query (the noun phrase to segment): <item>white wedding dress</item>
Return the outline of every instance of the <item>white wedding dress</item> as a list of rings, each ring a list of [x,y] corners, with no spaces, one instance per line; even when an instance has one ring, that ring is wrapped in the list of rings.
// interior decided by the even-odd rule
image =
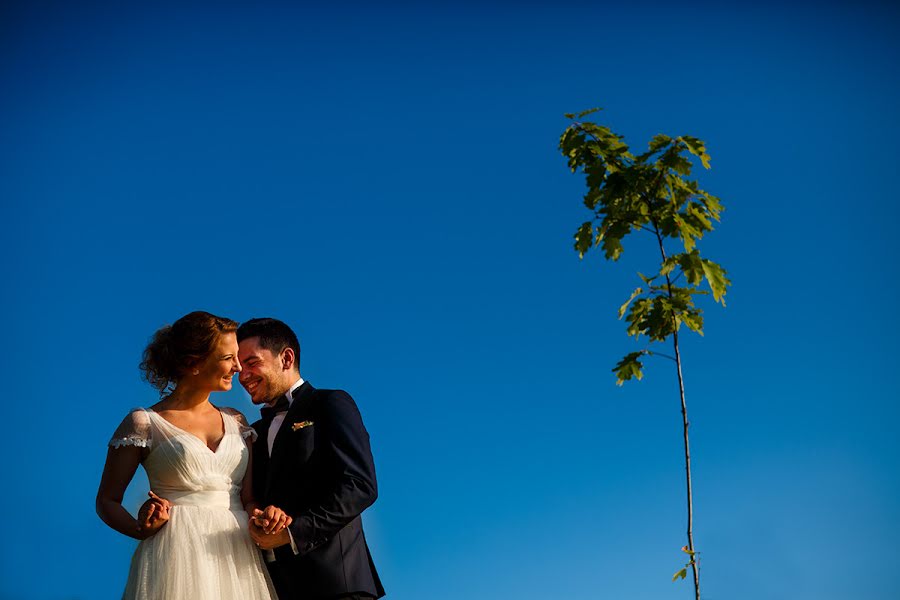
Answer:
[[[146,448],[143,463],[153,492],[172,503],[169,521],[153,536],[140,542],[133,557],[123,599],[130,600],[270,600],[277,598],[261,556],[248,534],[248,517],[239,500],[241,484],[248,465],[249,452],[244,439],[255,434],[251,428],[238,422],[239,412],[221,408],[225,434],[215,452],[195,436],[173,425],[151,410],[135,409],[124,420],[108,444],[113,447],[131,445]]]

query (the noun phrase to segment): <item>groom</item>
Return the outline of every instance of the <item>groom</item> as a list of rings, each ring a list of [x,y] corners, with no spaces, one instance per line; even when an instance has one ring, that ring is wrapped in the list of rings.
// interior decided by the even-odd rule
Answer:
[[[299,370],[300,347],[296,335],[284,322],[270,318],[258,318],[246,322],[238,328],[239,358],[242,368],[239,380],[255,404],[262,405],[262,418],[252,425],[259,436],[252,447],[253,492],[261,506],[275,505],[294,519],[290,526],[274,534],[267,534],[251,522],[250,534],[259,547],[266,551],[268,568],[280,600],[322,598],[359,599],[380,598],[384,592],[370,555],[363,531],[360,515],[377,497],[375,470],[367,433],[354,400],[344,391],[316,389],[302,379]]]

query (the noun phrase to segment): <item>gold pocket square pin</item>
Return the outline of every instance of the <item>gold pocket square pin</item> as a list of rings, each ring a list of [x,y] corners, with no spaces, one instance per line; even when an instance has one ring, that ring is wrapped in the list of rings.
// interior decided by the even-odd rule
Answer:
[[[299,422],[292,424],[291,429],[295,432],[299,430],[307,427],[313,425],[313,421],[305,421]]]

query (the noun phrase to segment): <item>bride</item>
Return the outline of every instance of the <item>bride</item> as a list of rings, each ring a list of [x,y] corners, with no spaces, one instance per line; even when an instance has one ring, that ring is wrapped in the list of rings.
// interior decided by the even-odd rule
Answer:
[[[133,409],[113,434],[97,496],[97,513],[106,524],[122,534],[141,540],[134,554],[123,598],[136,600],[175,599],[270,600],[277,597],[259,553],[248,533],[249,518],[272,534],[291,524],[290,517],[274,506],[261,511],[252,498],[249,445],[255,435],[242,414],[233,409],[216,407],[208,401],[211,392],[231,390],[233,374],[242,371],[237,357],[236,322],[198,310],[159,330],[146,348],[141,366],[145,379],[160,391],[161,401],[149,409]],[[144,466],[151,486],[150,497],[134,519],[122,505],[123,494],[140,464]]]

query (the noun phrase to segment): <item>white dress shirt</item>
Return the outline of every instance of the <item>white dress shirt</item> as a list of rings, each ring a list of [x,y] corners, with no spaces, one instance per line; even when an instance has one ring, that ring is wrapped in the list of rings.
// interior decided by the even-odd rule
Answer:
[[[271,456],[273,446],[275,438],[285,418],[287,412],[287,408],[285,411],[277,412],[269,427],[267,434],[267,445],[269,456]],[[292,393],[305,382],[301,376],[286,393],[289,408],[293,402]],[[274,405],[277,399],[270,404]]]

